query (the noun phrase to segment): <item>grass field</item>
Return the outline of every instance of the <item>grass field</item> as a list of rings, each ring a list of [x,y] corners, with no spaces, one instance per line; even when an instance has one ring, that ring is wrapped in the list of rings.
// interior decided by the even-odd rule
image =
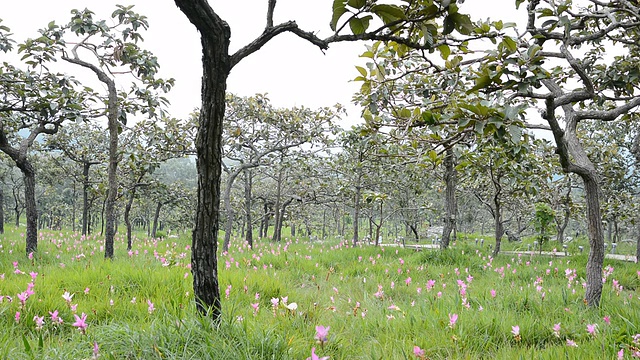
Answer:
[[[304,359],[312,357],[312,348],[319,358],[352,359],[608,359],[640,357],[640,269],[637,264],[606,260],[601,308],[588,308],[583,304],[585,267],[588,248],[581,254],[575,250],[580,242],[571,243],[572,256],[564,258],[501,255],[492,260],[486,242],[482,248],[471,239],[456,242],[448,251],[418,251],[400,248],[350,247],[341,241],[313,242],[289,239],[277,244],[262,239],[253,250],[233,242],[230,252],[219,256],[219,277],[224,316],[218,325],[194,313],[188,237],[160,240],[135,239],[133,252],[127,252],[123,238],[116,238],[116,259],[104,261],[101,237],[84,238],[72,233],[43,231],[39,238],[39,252],[30,259],[24,255],[23,229],[8,228],[0,243],[0,359]],[[521,243],[504,245],[511,248],[527,246]]]

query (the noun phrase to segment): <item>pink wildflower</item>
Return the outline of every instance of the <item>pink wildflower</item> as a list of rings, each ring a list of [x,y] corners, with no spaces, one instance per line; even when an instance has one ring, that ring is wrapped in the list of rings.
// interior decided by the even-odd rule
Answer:
[[[323,357],[319,357],[319,356],[315,354],[315,348],[316,347],[312,348],[312,352],[311,357],[306,359],[307,360],[327,360],[330,358],[327,356]]]
[[[591,335],[595,336],[596,334],[596,329],[597,325],[595,324],[587,324],[587,332]]]
[[[578,347],[577,343],[574,341],[570,339],[567,339],[567,346],[572,347]]]
[[[322,345],[323,344],[328,341],[328,334],[330,327],[330,326],[324,327],[326,326],[316,326],[315,328],[316,332],[315,339],[319,341]]]
[[[458,319],[458,315],[456,314],[449,314],[449,318],[450,324],[449,322],[449,327],[454,328],[456,323]]]
[[[75,327],[76,327],[80,330],[82,334],[85,334],[87,326],[86,321],[87,315],[83,312],[80,317],[76,314],[74,314],[74,316],[76,321],[71,325]]]
[[[36,326],[36,330],[39,330],[43,328],[44,322],[44,316],[40,317],[36,315],[35,317],[34,315],[33,321],[35,322]]]
[[[148,310],[149,314],[153,313],[155,310],[154,304],[150,301],[152,300],[147,300],[148,308]]]
[[[553,329],[553,334],[557,337],[561,336],[560,335],[561,325],[561,323],[557,323],[556,325],[555,323],[552,329]]]
[[[422,349],[418,346],[414,346],[413,351],[414,355],[420,359],[426,358],[425,357],[426,353],[424,349]]]

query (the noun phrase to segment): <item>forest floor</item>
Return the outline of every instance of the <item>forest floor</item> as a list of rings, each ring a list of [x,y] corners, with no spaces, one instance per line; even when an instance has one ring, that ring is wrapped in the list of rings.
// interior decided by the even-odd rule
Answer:
[[[489,249],[469,240],[457,240],[447,251],[420,251],[398,247],[351,246],[341,241],[311,242],[305,239],[288,239],[278,244],[259,239],[252,250],[234,240],[229,253],[219,255],[219,282],[222,299],[222,317],[217,324],[195,313],[190,268],[190,239],[186,236],[164,240],[136,237],[133,250],[127,252],[125,239],[117,236],[115,260],[104,260],[101,236],[83,237],[71,232],[43,231],[39,237],[39,251],[31,258],[25,257],[22,229],[8,229],[0,244],[0,359],[314,359],[312,355],[334,359],[607,359],[640,357],[640,272],[636,264],[605,259],[601,306],[594,308],[584,305],[584,279],[588,249],[581,253],[573,250],[579,243],[569,245],[570,258],[504,254],[492,259]],[[505,251],[525,245],[507,245]]]

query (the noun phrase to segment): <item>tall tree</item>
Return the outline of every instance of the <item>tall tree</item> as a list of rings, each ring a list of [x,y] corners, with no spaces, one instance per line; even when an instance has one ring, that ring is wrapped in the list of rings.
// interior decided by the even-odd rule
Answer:
[[[118,194],[117,167],[119,162],[118,143],[118,135],[127,120],[127,114],[143,113],[152,118],[163,116],[162,106],[168,102],[157,93],[169,91],[174,83],[173,79],[165,80],[157,77],[159,66],[157,58],[149,51],[141,49],[137,43],[143,40],[141,32],[149,27],[146,17],[132,11],[133,6],[118,6],[111,16],[115,21],[114,25],[109,26],[105,20],[94,20],[94,13],[89,10],[72,10],[72,16],[69,23],[59,26],[52,22],[39,32],[43,35],[24,46],[32,53],[33,62],[44,56],[51,58],[59,57],[69,63],[91,71],[107,89],[105,95],[94,94],[105,107],[96,109],[93,116],[106,116],[109,136],[108,193],[105,205],[106,219],[105,244],[105,258],[112,258],[114,254],[114,238],[116,230],[116,218],[115,205]],[[116,79],[129,74],[132,87],[127,91],[118,91]]]
[[[602,292],[602,270],[604,258],[604,235],[602,223],[602,211],[599,197],[601,192],[600,179],[596,166],[585,149],[579,131],[580,123],[588,121],[613,121],[640,106],[640,77],[638,35],[640,31],[640,8],[634,1],[605,1],[587,0],[578,2],[529,0],[526,9],[527,17],[526,28],[521,30],[518,39],[496,49],[475,73],[479,88],[498,90],[509,100],[540,101],[542,118],[553,135],[563,171],[578,175],[582,180],[584,188],[590,249],[587,267],[585,301],[591,306],[599,306]],[[517,7],[526,1],[515,0]]]
[[[333,5],[333,16],[329,25],[335,33],[326,39],[321,39],[311,32],[302,31],[294,21],[274,24],[274,13],[277,0],[268,0],[265,29],[256,39],[233,54],[229,54],[231,31],[228,25],[214,10],[206,0],[175,0],[176,4],[200,33],[203,53],[202,104],[196,143],[198,176],[199,177],[197,215],[192,248],[192,271],[194,275],[194,293],[198,310],[203,313],[210,313],[215,320],[220,317],[220,299],[217,275],[217,261],[216,257],[220,192],[222,131],[225,112],[225,96],[227,79],[233,67],[246,57],[254,53],[278,35],[289,32],[323,49],[327,49],[331,43],[342,41],[373,40],[392,41],[416,48],[431,49],[442,32],[449,34],[455,30],[469,36],[473,27],[468,16],[458,13],[458,7],[449,1],[438,3],[426,0],[399,5],[391,4],[379,4],[373,0],[336,0]],[[374,16],[382,22],[376,29],[368,29]],[[444,18],[444,29],[439,29],[432,20]],[[415,24],[425,24],[423,28]]]
[[[29,151],[40,135],[48,135],[56,133],[64,121],[81,118],[87,94],[76,90],[77,81],[66,75],[49,71],[48,66],[53,59],[50,52],[36,53],[30,47],[34,40],[29,39],[18,46],[19,52],[23,54],[22,59],[29,70],[23,70],[5,62],[0,67],[0,93],[4,94],[0,100],[0,150],[10,157],[23,174],[27,222],[26,237],[26,254],[37,251],[37,222],[38,214],[35,195],[36,177],[35,169],[29,156]],[[13,50],[13,43],[8,33],[8,28],[0,25],[0,51],[7,52]]]

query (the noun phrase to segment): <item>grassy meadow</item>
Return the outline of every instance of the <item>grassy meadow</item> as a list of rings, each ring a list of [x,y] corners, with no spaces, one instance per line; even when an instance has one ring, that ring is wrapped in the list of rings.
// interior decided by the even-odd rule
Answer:
[[[473,239],[459,240],[448,251],[425,251],[364,245],[354,248],[339,240],[323,242],[291,239],[278,243],[262,240],[251,250],[235,241],[229,253],[219,255],[219,279],[223,305],[223,319],[217,325],[195,313],[190,266],[190,240],[187,236],[160,240],[135,238],[133,251],[128,252],[121,232],[116,241],[116,259],[104,261],[101,236],[83,237],[70,232],[42,231],[39,236],[39,251],[31,259],[24,255],[23,229],[8,227],[0,239],[0,345],[0,359],[308,359],[590,359],[629,359],[640,356],[640,268],[635,263],[606,260],[601,308],[589,308],[583,303],[585,267],[588,251],[577,252],[578,241],[572,242],[569,257],[502,255],[491,259],[487,242],[481,248]],[[505,243],[506,248],[523,248],[527,245]]]

